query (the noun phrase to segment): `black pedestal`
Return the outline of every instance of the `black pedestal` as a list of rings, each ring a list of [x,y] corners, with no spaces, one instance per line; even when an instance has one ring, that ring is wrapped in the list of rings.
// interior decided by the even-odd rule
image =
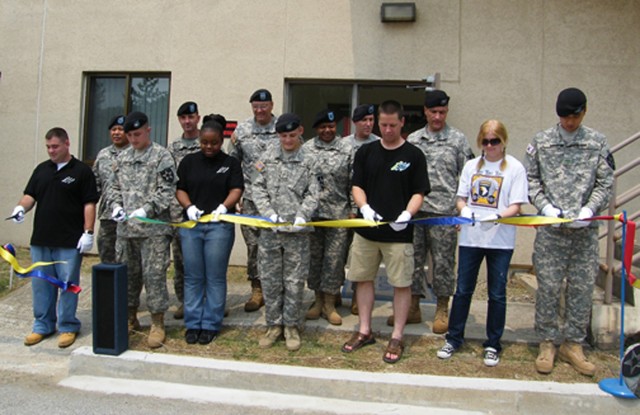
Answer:
[[[127,311],[127,267],[123,264],[101,264],[93,265],[92,280],[93,344],[93,352],[99,354],[118,355],[127,350],[128,346]]]

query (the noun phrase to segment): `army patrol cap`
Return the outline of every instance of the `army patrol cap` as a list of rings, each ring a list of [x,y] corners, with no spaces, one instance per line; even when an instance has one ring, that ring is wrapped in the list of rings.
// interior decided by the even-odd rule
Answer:
[[[337,122],[341,118],[335,111],[331,110],[325,109],[316,114],[316,116],[312,128],[317,128],[320,124],[324,123]]]
[[[111,120],[108,126],[108,130],[111,130],[114,126],[118,125],[120,126],[124,126],[125,122],[125,116],[123,115],[115,115]]]
[[[587,99],[584,93],[580,90],[576,88],[567,88],[558,95],[556,106],[556,112],[559,117],[567,117],[567,116],[580,114],[586,107]]]
[[[301,121],[299,116],[293,113],[285,113],[278,117],[275,128],[277,133],[283,133],[292,131],[296,129],[301,125]]]
[[[355,122],[362,120],[365,117],[369,115],[374,115],[375,111],[375,109],[374,105],[370,104],[363,104],[356,107],[353,112],[352,121]]]
[[[249,102],[268,102],[272,101],[272,96],[270,92],[266,89],[257,89],[251,96]]]
[[[188,115],[198,113],[198,107],[196,103],[192,101],[187,101],[180,106],[177,112],[177,116]]]
[[[148,119],[147,115],[139,111],[135,111],[128,114],[125,120],[124,129],[125,133],[138,129],[142,127],[148,123]]]
[[[444,91],[440,90],[435,90],[431,91],[426,91],[424,105],[427,108],[439,107],[448,105],[450,98]]]

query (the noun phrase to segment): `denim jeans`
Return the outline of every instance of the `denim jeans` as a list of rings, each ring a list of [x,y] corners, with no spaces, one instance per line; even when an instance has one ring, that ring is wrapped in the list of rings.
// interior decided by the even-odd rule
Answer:
[[[506,288],[509,265],[514,250],[508,249],[496,249],[469,247],[460,246],[459,249],[457,286],[452,305],[449,321],[449,329],[445,339],[456,349],[460,347],[464,341],[464,333],[473,294],[476,286],[479,269],[484,258],[486,258],[487,268],[488,305],[486,325],[486,334],[488,340],[484,342],[483,347],[491,347],[500,352],[502,348],[500,342],[504,330],[506,315]]]
[[[219,222],[213,223],[200,223],[191,229],[180,229],[181,240],[184,260],[184,321],[187,329],[220,330],[222,325],[226,300],[227,282],[226,278],[229,259],[235,236],[234,224]]]
[[[33,332],[46,335],[56,331],[56,323],[60,332],[79,332],[82,323],[76,318],[78,295],[67,291],[60,292],[58,287],[44,280],[37,278],[31,278],[33,312],[34,316]],[[61,281],[79,284],[80,276],[80,269],[82,257],[76,248],[64,248],[37,246],[31,246],[31,257],[33,262],[42,261],[64,261],[66,262],[45,266],[38,269],[44,273]]]

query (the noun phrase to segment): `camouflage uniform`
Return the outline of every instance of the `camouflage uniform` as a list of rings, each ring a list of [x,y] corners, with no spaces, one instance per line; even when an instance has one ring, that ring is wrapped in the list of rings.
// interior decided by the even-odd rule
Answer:
[[[346,141],[337,136],[331,142],[327,143],[316,137],[302,145],[306,156],[310,161],[319,186],[318,205],[313,220],[334,219],[346,219],[352,210],[351,192],[352,146]],[[309,275],[307,283],[309,289],[335,295],[339,294],[342,285],[344,281],[344,268],[348,249],[346,228],[317,228],[310,236],[310,250],[311,254]]]
[[[112,144],[104,148],[99,151],[93,166],[93,171],[96,178],[96,182],[98,191],[101,195],[101,200],[98,211],[98,218],[100,221],[100,227],[97,239],[97,245],[101,262],[104,263],[116,263],[116,251],[117,223],[111,219],[111,215],[109,199],[111,195],[111,189],[114,176],[114,170],[117,156],[120,152],[128,147],[119,148]]]
[[[182,303],[184,296],[184,270],[183,257],[179,232],[178,228],[172,229],[172,244],[171,244],[173,256],[174,276],[174,288],[177,299]],[[182,160],[186,155],[194,153],[200,150],[200,145],[198,137],[192,140],[186,140],[182,138],[177,138],[168,148],[168,149],[175,162],[176,170]],[[178,222],[183,221],[183,209],[180,205],[175,197],[173,197],[170,206],[171,221]]]
[[[237,126],[232,138],[229,154],[240,161],[244,176],[245,190],[243,194],[242,209],[242,214],[257,216],[258,211],[253,201],[252,190],[252,185],[259,174],[261,166],[257,165],[270,142],[277,142],[278,138],[275,128],[277,117],[273,116],[271,122],[264,126],[257,124],[252,116]],[[260,279],[257,264],[258,242],[260,234],[259,228],[247,226],[241,226],[241,231],[247,247],[247,274],[249,280]]]
[[[446,125],[440,132],[432,133],[425,127],[410,134],[407,140],[422,150],[425,155],[429,180],[431,184],[431,192],[425,197],[420,211],[414,218],[447,216],[456,215],[455,202],[459,176],[466,162],[474,157],[466,136],[456,128]],[[431,255],[433,266],[433,291],[436,297],[450,297],[455,291],[455,257],[457,238],[457,230],[451,226],[414,226],[414,248],[415,268],[412,286],[412,295],[425,296],[427,292],[425,266],[428,251]]]
[[[265,318],[268,326],[283,325],[288,326],[296,326],[300,323],[304,285],[309,272],[309,233],[313,228],[306,228],[302,231],[293,234],[288,228],[277,231],[265,230],[260,234],[258,249],[258,266],[261,279],[265,303]],[[304,149],[288,154],[282,151],[279,143],[274,143],[261,158],[263,167],[253,183],[253,199],[261,216],[266,217],[276,214],[285,221],[293,223],[296,217],[301,217],[308,221],[317,207],[318,184]]]
[[[565,225],[558,227],[538,227],[534,246],[533,263],[536,270],[538,284],[535,319],[536,332],[544,340],[558,340],[564,335],[566,340],[579,343],[584,340],[591,311],[593,289],[598,266],[598,222],[592,222],[587,228],[572,228]],[[562,210],[565,218],[577,218],[582,207],[589,207],[595,214],[607,206],[611,193],[614,165],[606,139],[602,134],[588,127],[580,126],[573,140],[567,143],[560,135],[560,127],[557,125],[537,134],[527,148],[526,160],[530,201],[539,211],[549,204]],[[559,305],[562,283],[566,277],[564,331],[558,326]]]
[[[141,152],[129,147],[117,157],[113,187],[112,207],[116,205],[122,206],[127,214],[138,208],[143,208],[148,218],[166,221],[170,220],[169,204],[175,196],[177,178],[174,161],[167,149],[154,142]],[[143,282],[147,295],[147,305],[152,314],[165,312],[168,307],[168,295],[166,283],[166,272],[170,262],[169,249],[171,227],[164,225],[151,225],[132,219],[118,224],[117,232],[118,238],[117,254],[119,262],[127,263],[128,271],[128,306],[138,308]]]

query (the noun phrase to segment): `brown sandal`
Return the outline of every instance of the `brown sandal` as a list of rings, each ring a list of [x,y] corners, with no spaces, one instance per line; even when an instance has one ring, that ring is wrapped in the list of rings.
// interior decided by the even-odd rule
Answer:
[[[345,353],[350,353],[368,345],[374,344],[376,341],[372,333],[366,335],[359,332],[355,332],[349,340],[342,346],[341,351]]]
[[[393,338],[391,338],[383,356],[383,361],[390,364],[394,364],[400,360],[403,354],[404,346],[401,340]],[[396,355],[396,357],[394,358],[387,357],[387,355]]]

